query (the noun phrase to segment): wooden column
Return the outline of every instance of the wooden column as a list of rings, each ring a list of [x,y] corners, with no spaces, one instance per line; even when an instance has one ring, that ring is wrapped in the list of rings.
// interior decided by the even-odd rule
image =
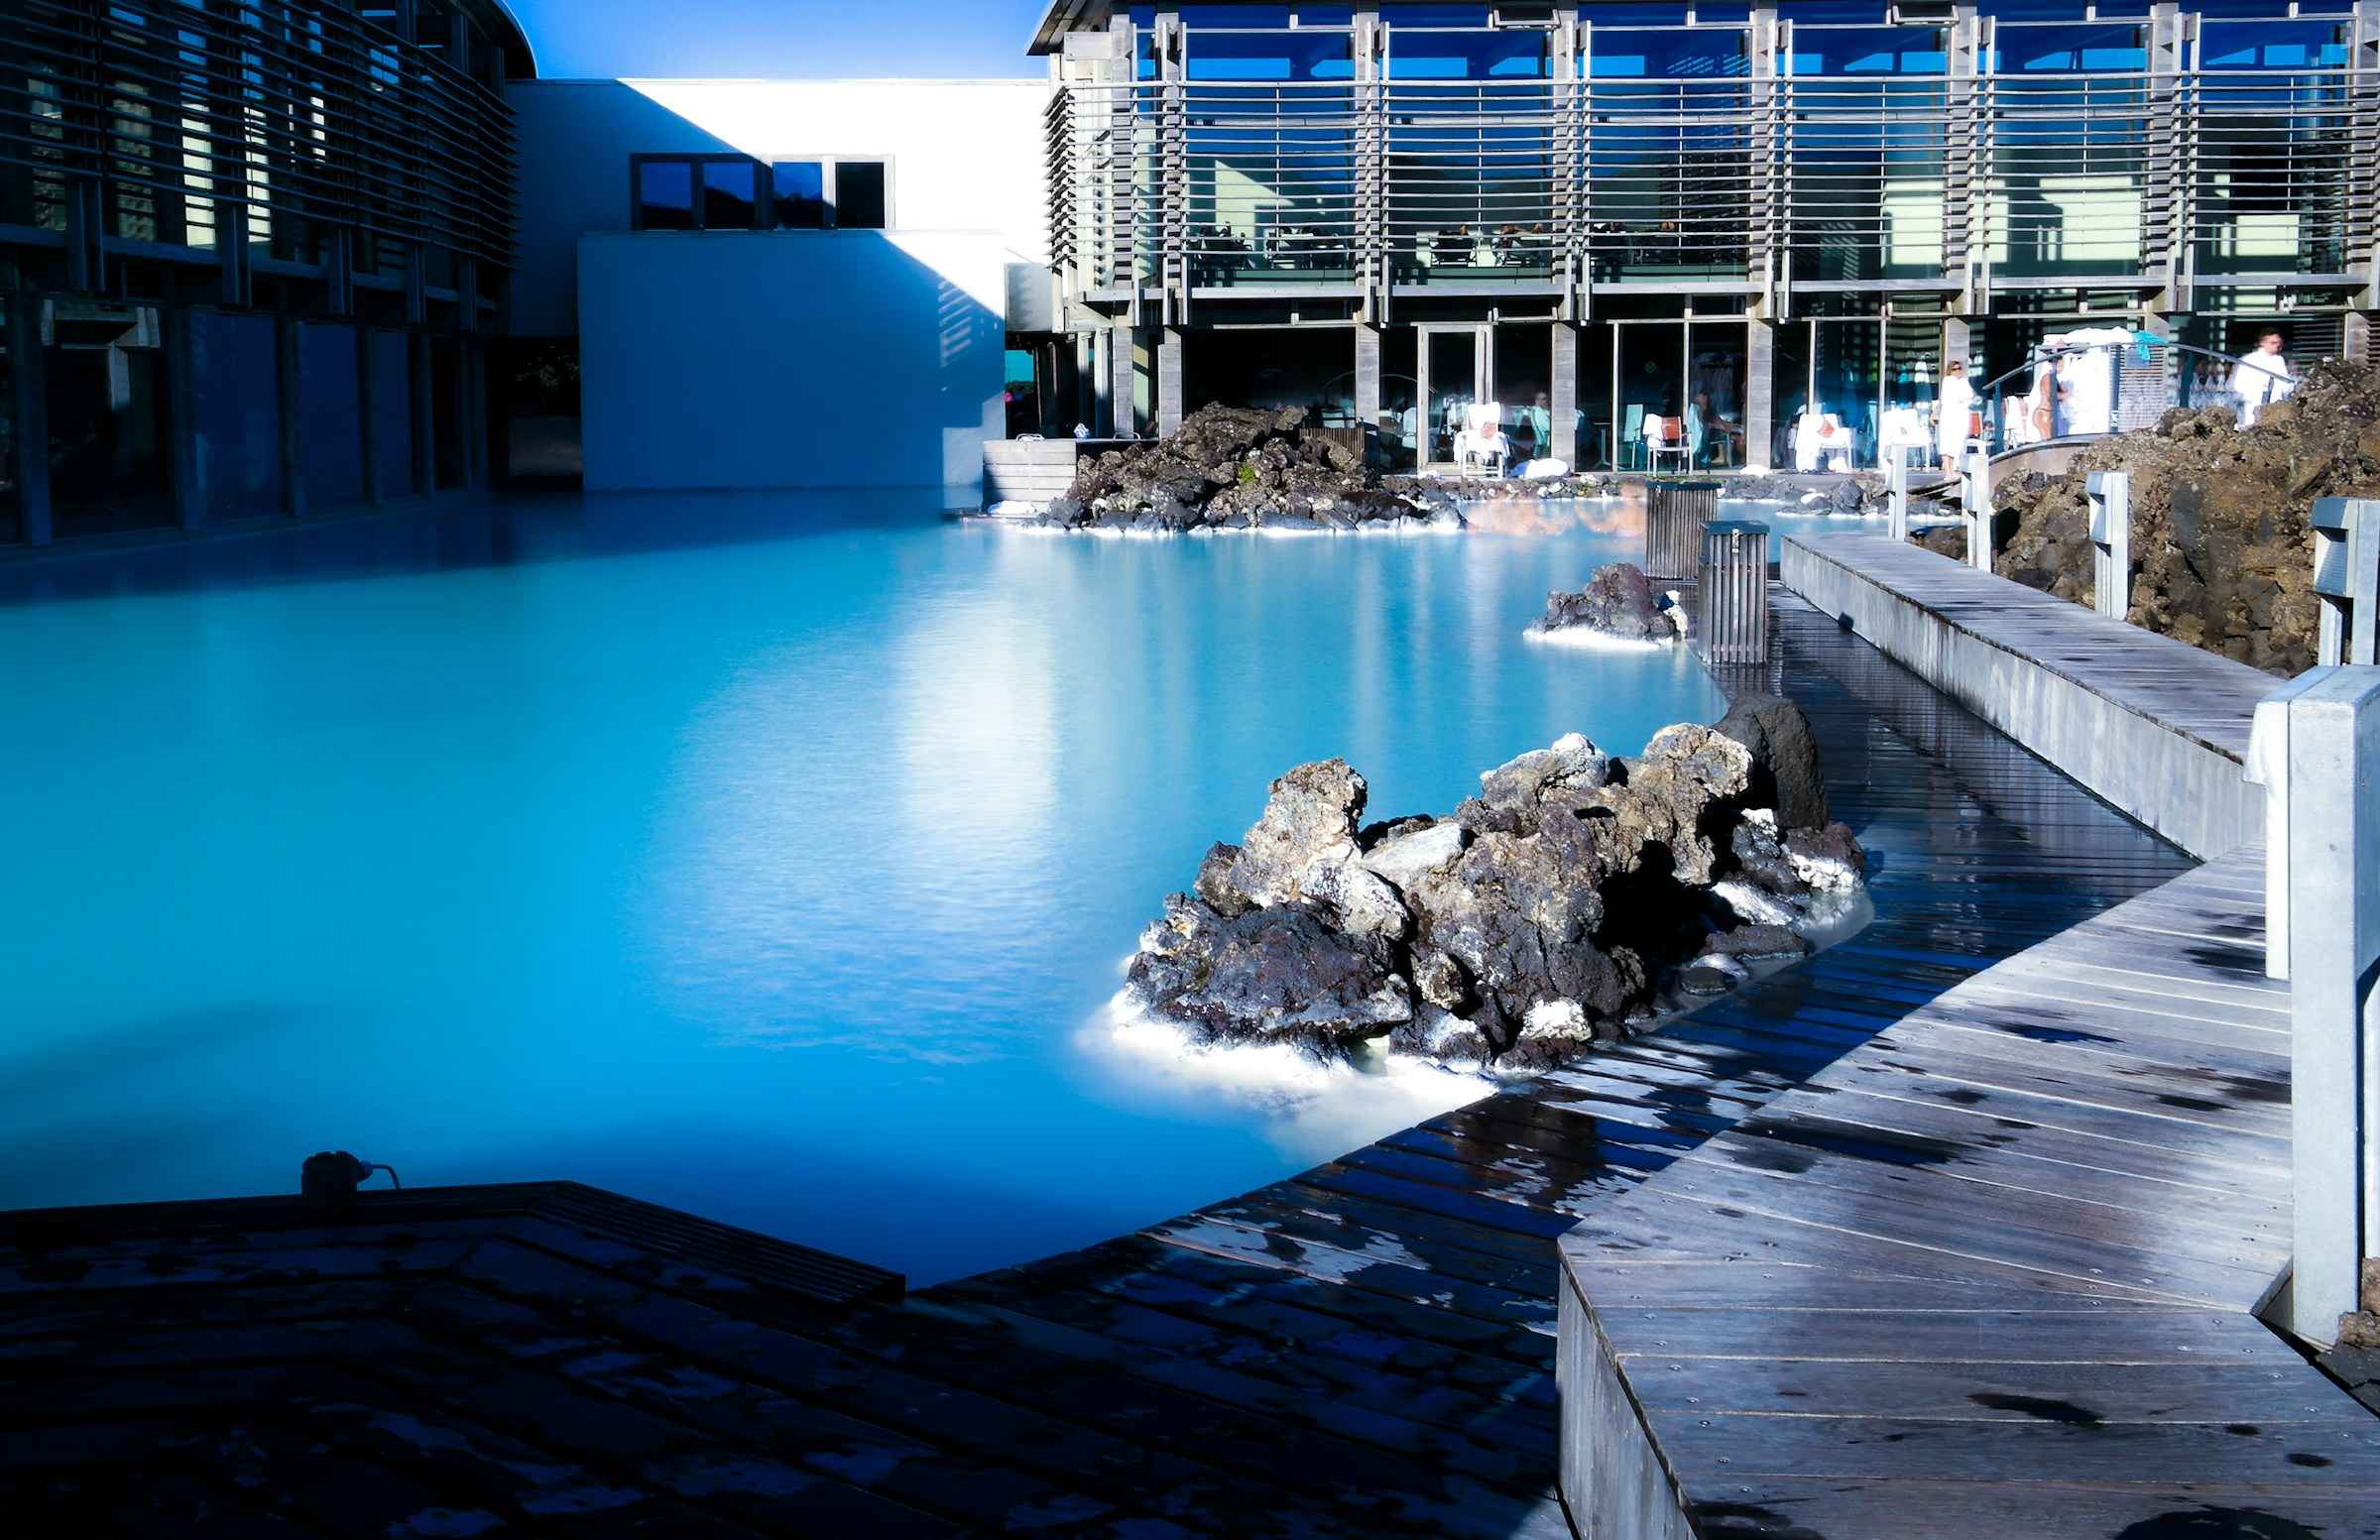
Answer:
[[[1771,471],[1771,448],[1775,434],[1775,321],[1755,317],[1747,322],[1746,367],[1743,412],[1746,469],[1757,472]]]
[[[17,455],[16,476],[19,492],[20,521],[26,544],[46,547],[53,539],[49,441],[46,406],[46,381],[39,321],[39,301],[30,295],[0,296],[7,305],[8,359]]]
[[[1183,340],[1180,328],[1166,327],[1159,334],[1154,383],[1154,430],[1159,437],[1169,436],[1178,429],[1185,410],[1182,348]]]
[[[1558,320],[1552,327],[1551,343],[1550,419],[1551,456],[1577,469],[1579,441],[1577,412],[1578,326]]]

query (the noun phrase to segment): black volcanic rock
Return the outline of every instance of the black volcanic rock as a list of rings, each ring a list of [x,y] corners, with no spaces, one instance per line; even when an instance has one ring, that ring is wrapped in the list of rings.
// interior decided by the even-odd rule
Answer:
[[[1327,1059],[1381,1037],[1405,1051],[1513,1066],[1553,1065],[1654,1010],[1664,989],[1723,990],[1744,974],[1740,960],[1795,956],[1804,945],[1794,927],[1862,879],[1860,849],[1843,824],[1787,827],[1770,788],[1791,783],[1791,774],[1759,777],[1755,751],[1721,730],[1684,723],[1662,730],[1639,757],[1613,761],[1576,734],[1483,773],[1480,797],[1464,799],[1453,818],[1414,817],[1365,825],[1366,781],[1340,759],[1299,766],[1274,781],[1264,814],[1240,842],[1210,848],[1191,893],[1170,896],[1130,967],[1130,1003],[1207,1042],[1288,1043]],[[1751,712],[1769,749],[1809,741],[1797,709],[1775,699]],[[1808,814],[1812,795],[1797,787],[1795,809]]]

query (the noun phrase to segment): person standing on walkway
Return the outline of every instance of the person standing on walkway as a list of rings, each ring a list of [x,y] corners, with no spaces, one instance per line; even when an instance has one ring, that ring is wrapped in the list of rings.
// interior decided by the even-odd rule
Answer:
[[[1955,360],[1946,364],[1939,396],[1939,414],[1937,437],[1943,474],[1949,476],[1958,474],[1958,461],[1968,439],[1975,394],[1965,377],[1964,362]]]
[[[2282,352],[2283,338],[2279,330],[2268,328],[2260,332],[2255,349],[2239,359],[2229,382],[2230,393],[2239,401],[2240,427],[2253,427],[2260,410],[2289,398],[2299,381]]]

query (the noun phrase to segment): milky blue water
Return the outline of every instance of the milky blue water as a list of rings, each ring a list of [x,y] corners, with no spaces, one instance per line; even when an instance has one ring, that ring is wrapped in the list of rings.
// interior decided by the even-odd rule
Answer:
[[[335,1146],[396,1165],[409,1185],[570,1177],[870,1259],[928,1281],[1086,1243],[1274,1179],[1411,1120],[1394,1095],[1301,1111],[1117,1055],[1099,1022],[1138,931],[1216,838],[1234,838],[1260,812],[1269,778],[1299,761],[1343,754],[1370,778],[1375,813],[1449,809],[1486,768],[1573,729],[1626,753],[1670,720],[1714,720],[1725,704],[1689,655],[1548,650],[1520,638],[1548,589],[1630,552],[1594,534],[1116,540],[1028,533],[942,519],[939,496],[724,494],[527,502],[0,570],[0,1208],[292,1191],[304,1154]]]

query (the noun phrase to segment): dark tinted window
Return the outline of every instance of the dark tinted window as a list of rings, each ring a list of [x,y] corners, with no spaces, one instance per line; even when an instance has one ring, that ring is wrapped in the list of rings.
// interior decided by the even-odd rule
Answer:
[[[836,167],[836,226],[847,229],[883,229],[887,223],[886,169],[882,162],[841,162]]]
[[[710,230],[734,229],[749,230],[753,228],[756,197],[756,166],[748,161],[725,162],[711,161],[702,164],[703,191],[703,225]]]
[[[827,224],[822,162],[777,162],[773,169],[775,226],[784,229],[821,229]]]
[[[692,168],[685,162],[654,161],[643,163],[638,169],[638,228],[649,230],[691,229],[693,225]]]

